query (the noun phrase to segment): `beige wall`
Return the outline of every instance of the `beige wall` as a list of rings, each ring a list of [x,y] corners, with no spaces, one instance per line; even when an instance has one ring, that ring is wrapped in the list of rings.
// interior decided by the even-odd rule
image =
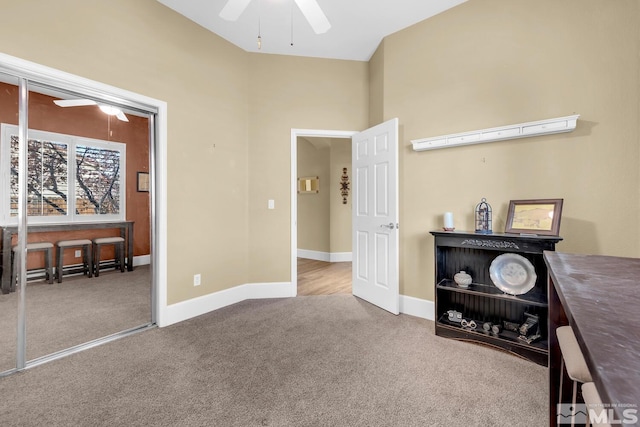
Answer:
[[[347,203],[343,205],[340,190],[342,168],[346,167],[349,178],[351,169],[351,139],[339,138],[298,138],[298,177],[307,176],[320,176],[320,194],[298,194],[298,249],[303,249],[335,254],[345,252],[351,252],[351,196],[347,196]]]
[[[595,0],[537,1],[473,0],[387,38],[384,44],[384,118],[400,117],[401,197],[401,294],[433,300],[433,239],[427,231],[442,227],[442,213],[453,211],[457,230],[473,230],[472,211],[483,196],[494,206],[494,231],[503,231],[509,199],[564,198],[560,251],[639,257],[640,253],[639,198],[639,174],[640,34],[639,4],[636,0],[618,1]],[[576,132],[423,152],[413,152],[409,140],[568,115],[581,114]]]
[[[297,151],[297,165],[298,177],[318,177],[320,185],[318,193],[297,193],[297,199],[298,249],[330,253],[330,183],[330,153],[331,149],[329,144],[314,145],[307,138],[298,138]]]
[[[249,179],[249,281],[253,283],[290,281],[291,240],[290,189],[291,144],[290,140],[291,128],[335,130],[359,130],[367,127],[368,117],[368,67],[366,62],[320,59],[272,55],[250,54],[249,63]],[[275,199],[275,210],[267,210],[267,199]]]
[[[347,196],[347,204],[343,204],[340,188],[342,170],[345,166],[350,179],[351,163],[351,139],[337,138],[309,138],[299,137],[297,148],[297,165],[298,177],[311,176],[318,176],[320,180],[320,193],[302,194],[297,194],[298,249],[310,250],[333,254],[338,253],[351,252],[351,197]]]
[[[385,62],[384,51],[385,41],[383,40],[378,47],[376,51],[370,59],[368,65],[369,63],[369,125],[374,126],[384,121],[384,70]]]
[[[168,302],[173,303],[245,283],[248,279],[247,144],[248,58],[246,53],[153,0],[90,2],[79,0],[63,0],[52,2],[28,0],[17,2],[3,2],[0,17],[0,48],[1,52],[162,100],[168,103],[168,296]],[[202,273],[202,286],[192,287],[194,273]]]
[[[96,2],[65,0],[53,2],[29,0],[3,3],[0,18],[0,48],[3,52],[168,102],[168,260],[168,302],[174,303],[248,282],[281,282],[290,280],[290,128],[357,130],[393,117],[400,118],[401,294],[433,299],[433,241],[427,231],[441,227],[443,211],[454,211],[457,229],[472,229],[472,209],[482,196],[494,205],[494,230],[502,231],[509,199],[564,197],[565,203],[561,232],[565,239],[558,250],[639,257],[639,88],[640,11],[637,0],[537,0],[472,0],[387,38],[369,63],[257,54],[248,54],[152,0]],[[409,146],[412,139],[572,114],[582,114],[574,133],[416,153]],[[192,287],[192,274],[202,273],[202,287]],[[267,210],[267,199],[275,199],[275,210]],[[24,26],[19,16],[28,16],[29,32]]]
[[[347,174],[351,183],[353,176],[351,165],[352,161],[351,148],[351,139],[336,138],[331,140],[330,163],[330,186],[328,190],[330,194],[330,253],[347,253],[352,251],[352,195],[350,190],[347,199],[347,204],[343,204],[343,198],[341,194],[341,180],[343,167],[347,167]]]
[[[249,282],[290,281],[290,128],[295,128],[355,130],[366,128],[368,112],[368,70],[365,62],[301,58],[247,53],[153,0],[128,1],[114,0],[107,3],[66,0],[50,3],[29,0],[20,2],[5,2],[0,19],[0,51],[21,58],[168,102],[168,303],[174,303]],[[192,287],[193,276],[202,273],[202,286]],[[27,32],[19,16],[28,16],[30,26]],[[275,199],[275,210],[267,210],[267,199]]]

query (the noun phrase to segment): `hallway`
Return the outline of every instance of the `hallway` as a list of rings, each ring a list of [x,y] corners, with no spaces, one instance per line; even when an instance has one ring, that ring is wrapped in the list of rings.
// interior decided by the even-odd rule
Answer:
[[[302,258],[297,258],[298,278],[298,296],[317,295],[351,294],[352,290],[352,262],[326,262]]]

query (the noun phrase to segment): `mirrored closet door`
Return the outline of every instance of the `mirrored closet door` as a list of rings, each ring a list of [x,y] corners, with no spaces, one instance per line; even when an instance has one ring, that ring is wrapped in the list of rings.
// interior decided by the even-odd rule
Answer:
[[[21,148],[18,136],[18,113],[9,111],[9,105],[17,106],[18,83],[8,75],[0,83],[3,95],[0,99],[0,184],[3,188],[0,209],[3,233],[3,247],[18,245],[19,203],[19,155],[21,149],[26,150],[26,200],[27,232],[26,283],[8,281],[7,251],[3,249],[0,344],[0,372],[22,367],[20,349],[24,352],[22,365],[34,365],[126,333],[148,327],[155,322],[152,316],[151,227],[152,217],[150,175],[152,171],[153,113],[102,99],[99,94],[76,92],[37,82],[28,82],[27,147]]]
[[[19,293],[13,292],[5,284],[0,290],[0,372],[16,368],[17,344],[17,330]],[[19,81],[17,77],[6,74],[0,73],[0,118],[2,123],[7,121],[17,125],[18,118],[19,92],[18,94]],[[11,269],[12,248],[8,247],[0,253],[3,259],[8,261],[9,269]],[[0,200],[5,200],[9,189],[4,187],[0,193]],[[11,273],[3,268],[0,272],[2,278],[9,278]],[[4,153],[0,150],[0,161],[3,161]]]

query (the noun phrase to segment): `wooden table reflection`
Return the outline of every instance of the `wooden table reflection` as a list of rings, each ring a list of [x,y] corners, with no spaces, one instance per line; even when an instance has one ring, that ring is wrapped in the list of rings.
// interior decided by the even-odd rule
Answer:
[[[133,229],[134,221],[109,221],[107,222],[78,222],[59,224],[37,224],[29,225],[27,229],[28,233],[51,232],[59,232],[83,230],[110,229],[119,229],[121,237],[125,239],[126,261],[128,271],[133,271],[133,242],[134,244]],[[11,264],[12,237],[18,233],[18,225],[11,225],[9,226],[0,227],[0,233],[2,241],[2,258],[1,287],[2,293],[5,294],[12,291],[10,278]]]

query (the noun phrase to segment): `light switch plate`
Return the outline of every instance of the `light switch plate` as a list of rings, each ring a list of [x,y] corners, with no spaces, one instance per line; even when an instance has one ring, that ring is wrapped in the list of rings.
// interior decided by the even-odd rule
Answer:
[[[275,200],[271,199],[269,199],[268,202],[268,209],[275,209]]]

